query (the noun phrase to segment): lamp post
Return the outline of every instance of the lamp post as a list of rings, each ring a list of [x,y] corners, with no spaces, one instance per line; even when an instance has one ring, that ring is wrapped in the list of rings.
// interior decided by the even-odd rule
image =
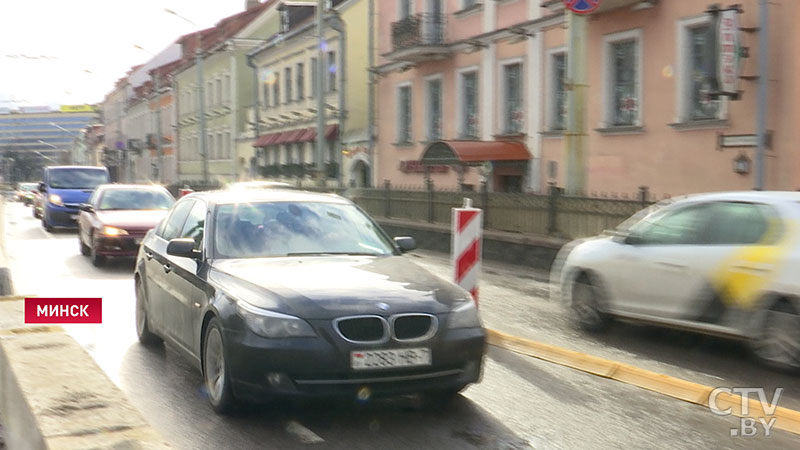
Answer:
[[[208,183],[208,161],[206,137],[205,109],[203,83],[204,85],[203,68],[203,61],[201,47],[201,34],[197,30],[196,35],[195,58],[195,64],[197,68],[197,75],[199,110],[200,140],[200,152],[202,159],[203,181]],[[181,19],[193,26],[198,27],[195,23],[170,9],[165,8],[164,11]]]

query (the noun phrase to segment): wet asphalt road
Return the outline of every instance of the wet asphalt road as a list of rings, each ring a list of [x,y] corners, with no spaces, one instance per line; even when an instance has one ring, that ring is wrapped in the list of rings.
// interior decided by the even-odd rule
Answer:
[[[231,417],[217,417],[206,403],[199,373],[168,347],[149,349],[137,344],[134,326],[133,263],[120,260],[98,269],[79,253],[75,232],[45,233],[22,204],[6,204],[6,247],[17,293],[41,296],[103,297],[103,324],[66,327],[131,401],[177,449],[299,449],[311,446],[328,449],[513,449],[790,448],[800,448],[800,436],[778,431],[752,439],[730,437],[730,429],[738,426],[740,419],[714,416],[709,410],[644,390],[496,348],[490,347],[485,363],[483,382],[464,391],[452,404],[439,408],[424,408],[412,397],[361,404],[357,402],[328,402],[280,403],[248,408]],[[771,373],[750,360],[741,344],[688,334],[620,323],[602,336],[589,336],[574,330],[561,308],[546,299],[546,284],[536,280],[541,274],[496,264],[487,264],[481,289],[483,318],[489,327],[714,386],[782,386],[786,391],[779,405],[800,410],[797,377]],[[444,257],[421,251],[412,259],[444,277],[449,273]]]

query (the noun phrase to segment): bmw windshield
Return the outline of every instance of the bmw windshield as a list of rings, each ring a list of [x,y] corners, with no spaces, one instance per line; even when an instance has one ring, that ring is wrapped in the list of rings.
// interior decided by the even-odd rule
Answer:
[[[341,254],[382,256],[392,254],[394,249],[391,243],[370,219],[356,207],[350,204],[290,202],[266,202],[262,203],[232,204],[219,206],[216,211],[215,250],[220,258],[243,258]]]

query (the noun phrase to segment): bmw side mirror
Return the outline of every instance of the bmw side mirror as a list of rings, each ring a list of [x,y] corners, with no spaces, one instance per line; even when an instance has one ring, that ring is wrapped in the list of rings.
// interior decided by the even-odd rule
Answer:
[[[39,192],[44,193],[45,193],[47,189],[46,190],[46,186],[43,181],[38,183],[38,188]]]
[[[199,259],[201,256],[201,252],[195,248],[195,241],[190,238],[177,238],[169,241],[166,251],[168,255],[183,257],[194,259]]]
[[[634,234],[628,234],[624,239],[624,243],[628,245],[640,245],[645,242],[644,241],[642,237],[638,235]]]
[[[395,243],[401,251],[403,253],[405,253],[416,249],[416,243],[414,237],[395,237],[394,240]]]
[[[90,204],[86,203],[82,203],[79,207],[80,210],[89,213],[94,213],[94,207]]]

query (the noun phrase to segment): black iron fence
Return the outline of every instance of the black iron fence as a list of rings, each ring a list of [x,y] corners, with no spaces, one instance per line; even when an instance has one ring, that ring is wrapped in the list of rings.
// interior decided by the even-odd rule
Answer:
[[[423,45],[439,45],[445,43],[445,34],[446,16],[443,14],[424,13],[409,16],[396,22],[392,23],[392,42],[394,50],[400,50]]]
[[[484,210],[484,228],[491,230],[521,233],[528,233],[573,238],[595,235],[606,229],[612,229],[639,210],[652,204],[648,189],[643,187],[634,195],[624,195],[597,193],[593,195],[582,194],[568,195],[560,188],[552,186],[547,194],[501,193],[489,192],[485,189],[475,192],[436,190],[431,183],[428,189],[412,188],[395,188],[387,180],[382,188],[365,188],[349,189],[345,194],[373,216],[450,225],[453,208],[462,206],[464,198],[470,198],[474,207]]]

